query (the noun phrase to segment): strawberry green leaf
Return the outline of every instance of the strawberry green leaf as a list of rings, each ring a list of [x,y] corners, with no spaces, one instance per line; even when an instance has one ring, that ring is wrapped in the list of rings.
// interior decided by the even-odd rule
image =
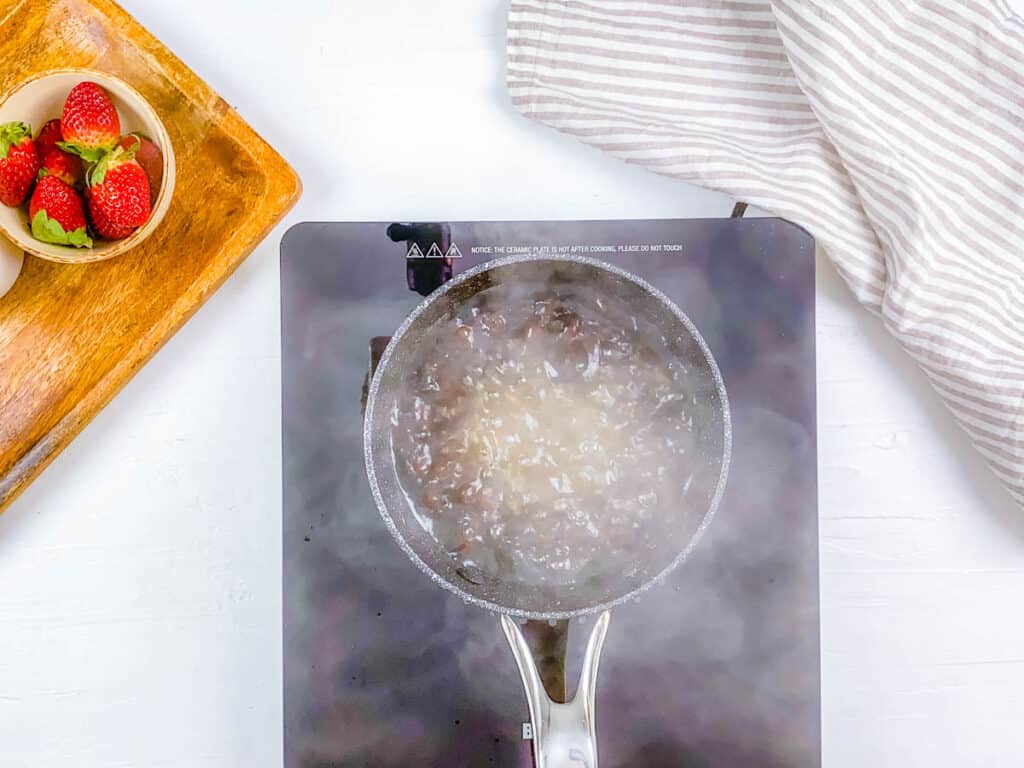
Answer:
[[[133,159],[134,151],[128,151],[117,145],[113,150],[102,155],[98,162],[91,170],[87,181],[89,186],[94,186],[102,184],[108,171],[114,166],[118,165],[128,160]]]
[[[87,182],[87,186],[94,186],[102,184],[105,178],[109,165],[110,155],[106,153],[99,161],[89,172]]]
[[[12,122],[0,126],[0,159],[6,158],[11,147],[17,146],[22,143],[26,137],[31,137],[31,129],[27,124],[20,122]]]
[[[76,247],[92,247],[93,243],[83,227],[70,233],[66,232],[58,221],[47,216],[45,210],[39,210],[31,222],[32,235],[39,241],[57,245],[64,245]]]
[[[111,149],[107,147],[93,148],[86,148],[72,142],[63,142],[57,142],[58,147],[65,151],[78,156],[89,163],[98,163]]]
[[[71,246],[82,248],[90,248],[93,246],[93,242],[87,233],[86,229],[83,227],[68,233],[68,241]]]

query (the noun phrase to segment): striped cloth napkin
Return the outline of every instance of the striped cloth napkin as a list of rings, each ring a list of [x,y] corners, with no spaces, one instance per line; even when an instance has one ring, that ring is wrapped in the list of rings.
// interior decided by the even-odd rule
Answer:
[[[508,84],[514,104],[526,115],[648,169],[723,191],[802,225],[814,235],[859,300],[879,316],[923,370],[958,421],[1019,503],[1024,501],[1024,215],[1024,21],[1002,0],[551,0],[512,0],[508,25]]]

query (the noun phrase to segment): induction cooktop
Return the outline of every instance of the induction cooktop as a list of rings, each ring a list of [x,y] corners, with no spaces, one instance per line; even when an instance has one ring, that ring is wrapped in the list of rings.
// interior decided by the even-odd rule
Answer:
[[[283,496],[285,763],[288,768],[531,767],[528,708],[516,667],[496,617],[435,586],[412,564],[389,534],[374,505],[363,464],[362,419],[368,376],[391,334],[423,297],[460,272],[485,261],[514,254],[585,255],[628,270],[664,291],[693,320],[720,366],[732,407],[733,451],[729,480],[718,513],[689,560],[639,600],[614,609],[601,663],[597,699],[598,746],[601,768],[672,768],[752,765],[768,768],[820,766],[820,689],[813,240],[803,230],[780,219],[731,219],[600,221],[305,223],[292,228],[282,242]],[[572,623],[568,643],[568,677],[574,680],[590,623]]]

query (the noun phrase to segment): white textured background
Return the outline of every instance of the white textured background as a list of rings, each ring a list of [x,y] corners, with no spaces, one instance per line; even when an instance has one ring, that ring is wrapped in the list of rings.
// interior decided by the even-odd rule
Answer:
[[[279,335],[277,246],[282,226],[0,520],[0,767],[277,768],[281,753]],[[1013,506],[958,432],[921,376],[871,317],[860,311],[824,261],[819,276],[819,385],[825,766],[848,768],[1004,766],[1024,763],[1024,513]],[[493,0],[270,1],[123,0],[123,4],[230,102],[293,163],[305,181],[306,195],[284,226],[301,220],[680,217],[728,215],[733,201],[624,166],[519,118],[505,100],[503,84],[503,3]]]

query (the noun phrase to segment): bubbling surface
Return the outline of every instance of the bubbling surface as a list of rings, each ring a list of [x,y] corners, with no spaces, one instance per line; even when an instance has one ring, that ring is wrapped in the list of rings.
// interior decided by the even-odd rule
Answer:
[[[391,414],[392,444],[401,485],[419,524],[462,569],[514,584],[554,588],[664,568],[672,560],[691,534],[693,513],[686,500],[698,447],[693,424],[713,407],[706,394],[691,386],[687,365],[673,356],[661,332],[641,318],[616,312],[610,302],[580,286],[527,290],[502,284],[480,292],[429,328],[420,339],[409,376]]]

